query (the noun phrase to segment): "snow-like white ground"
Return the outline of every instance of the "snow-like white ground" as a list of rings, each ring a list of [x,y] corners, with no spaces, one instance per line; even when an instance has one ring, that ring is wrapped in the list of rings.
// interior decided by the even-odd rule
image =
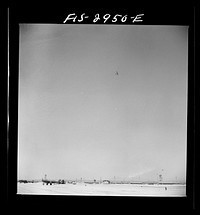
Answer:
[[[75,195],[108,196],[186,196],[186,185],[176,184],[161,185],[155,184],[149,185],[151,184],[92,184],[78,183],[74,185],[72,184],[64,184],[44,185],[40,183],[17,183],[17,194],[25,194],[58,195]]]

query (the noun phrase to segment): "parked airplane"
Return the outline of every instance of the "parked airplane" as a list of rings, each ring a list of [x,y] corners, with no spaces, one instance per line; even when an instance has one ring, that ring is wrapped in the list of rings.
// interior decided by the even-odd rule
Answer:
[[[65,181],[60,179],[61,180],[55,181],[57,180],[49,180],[47,179],[47,175],[45,175],[45,179],[42,179],[43,185],[46,183],[46,185],[51,184],[49,185],[56,184],[65,184]]]
[[[19,183],[34,183],[34,180],[18,180]]]

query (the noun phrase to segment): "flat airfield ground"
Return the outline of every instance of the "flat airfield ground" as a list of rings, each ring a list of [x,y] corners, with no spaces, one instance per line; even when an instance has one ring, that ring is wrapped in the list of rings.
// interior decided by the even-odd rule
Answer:
[[[179,196],[183,197],[186,196],[186,185],[182,184],[85,184],[87,183],[67,184],[69,183],[63,184],[43,185],[42,181],[37,183],[17,183],[17,194],[25,194],[48,195],[79,195],[102,196],[175,196]]]

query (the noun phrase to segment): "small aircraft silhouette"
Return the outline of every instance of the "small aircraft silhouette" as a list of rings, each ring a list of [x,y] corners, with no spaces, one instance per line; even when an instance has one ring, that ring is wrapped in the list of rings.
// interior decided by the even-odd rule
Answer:
[[[43,185],[46,184],[46,185],[51,184],[49,185],[56,184],[65,184],[65,181],[64,180],[60,180],[60,178],[58,181],[54,180],[49,180],[48,181],[47,176],[46,174],[44,179],[42,179]]]

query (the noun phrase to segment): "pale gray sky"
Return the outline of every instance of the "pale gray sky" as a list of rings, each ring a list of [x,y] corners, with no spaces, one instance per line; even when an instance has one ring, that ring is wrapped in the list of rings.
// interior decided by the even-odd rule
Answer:
[[[188,34],[188,28],[183,26],[92,25],[64,25],[24,24],[20,26],[19,93],[19,127],[18,162],[18,178],[25,178],[30,179],[41,178],[46,174],[51,178],[110,178],[114,177],[147,179],[154,180],[161,171],[165,180],[176,180],[185,181],[186,170],[187,100]],[[115,75],[117,70],[120,75]]]

